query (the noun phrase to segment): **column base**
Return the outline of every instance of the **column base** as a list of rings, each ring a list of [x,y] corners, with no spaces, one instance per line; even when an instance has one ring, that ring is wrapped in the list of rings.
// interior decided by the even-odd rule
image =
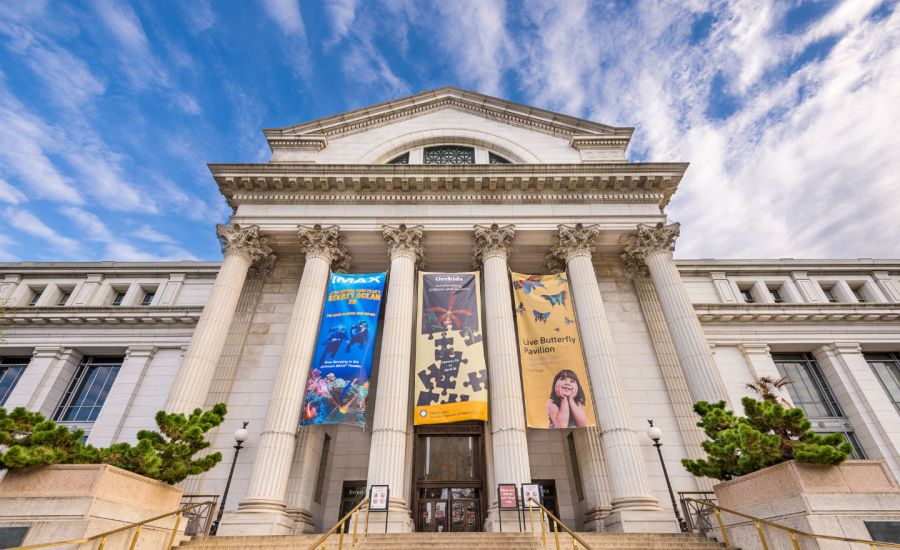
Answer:
[[[581,526],[581,530],[589,532],[599,532],[603,530],[603,520],[611,514],[612,507],[607,505],[599,505],[594,507],[586,509],[584,513],[584,519]]]
[[[681,531],[675,519],[674,514],[670,511],[658,510],[654,511],[631,509],[614,509],[608,516],[603,519],[603,530],[607,532],[628,533],[677,533]]]
[[[385,512],[378,512],[374,511],[369,513],[368,533],[408,533],[414,531],[414,525],[409,508],[403,500],[391,498],[389,504],[388,517],[385,519]],[[365,516],[364,509],[359,519],[359,529],[362,530]]]
[[[483,529],[488,532],[501,532],[501,526],[504,533],[521,532],[526,532],[530,530],[529,524],[528,509],[525,510],[525,525],[521,526],[520,512],[514,511],[501,511],[496,507],[491,507],[488,511]],[[539,515],[536,509],[535,513],[536,531],[540,528],[536,524],[539,520]],[[500,513],[502,513],[502,527],[500,520]]]
[[[292,534],[298,535],[301,534],[311,534],[316,532],[316,527],[311,513],[305,510],[293,509],[287,511],[287,515],[293,519],[293,529]]]
[[[226,511],[218,528],[217,536],[257,536],[280,535],[289,535],[293,533],[295,520],[283,510],[239,510],[235,511]]]
[[[661,511],[662,509],[657,498],[649,495],[639,495],[612,499],[610,503],[613,511],[629,510],[638,511]]]

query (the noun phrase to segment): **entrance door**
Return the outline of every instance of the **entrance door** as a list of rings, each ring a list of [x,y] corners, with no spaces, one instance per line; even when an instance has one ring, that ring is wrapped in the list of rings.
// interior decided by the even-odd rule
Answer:
[[[417,427],[415,449],[416,460],[414,473],[416,484],[414,508],[416,512],[416,527],[418,531],[437,532],[482,531],[484,503],[484,474],[483,423]]]

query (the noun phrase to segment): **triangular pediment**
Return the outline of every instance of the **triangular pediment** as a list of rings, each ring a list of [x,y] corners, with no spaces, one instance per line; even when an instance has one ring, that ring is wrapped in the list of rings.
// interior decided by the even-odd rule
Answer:
[[[288,139],[295,140],[321,140],[325,142],[443,109],[454,109],[567,140],[574,138],[616,138],[629,140],[634,128],[611,126],[517,103],[479,93],[451,87],[444,87],[395,100],[318,119],[288,127],[265,129],[264,134],[270,142]]]

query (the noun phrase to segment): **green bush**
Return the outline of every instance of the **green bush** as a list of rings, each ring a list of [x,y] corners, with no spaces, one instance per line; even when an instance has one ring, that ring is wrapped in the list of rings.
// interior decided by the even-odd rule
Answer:
[[[170,484],[178,483],[187,477],[208,471],[223,459],[218,451],[196,459],[195,454],[210,447],[206,437],[208,431],[221,424],[227,411],[226,405],[219,403],[206,412],[198,408],[189,415],[159,411],[156,416],[158,431],[142,430],[137,435],[137,445],[123,442],[99,449],[83,443],[84,430],[71,430],[44,418],[42,414],[18,408],[9,413],[0,407],[0,446],[7,449],[0,454],[0,468],[14,469],[55,464],[108,464]]]
[[[708,456],[699,460],[683,459],[682,463],[688,471],[695,475],[722,480],[728,480],[786,461],[795,459],[800,462],[836,465],[847,459],[853,449],[840,433],[823,436],[812,432],[810,423],[801,409],[785,407],[776,400],[765,396],[761,401],[746,397],[742,399],[745,417],[738,417],[725,408],[725,402],[711,403],[701,401],[694,404],[694,410],[701,418],[697,425],[702,428],[708,439],[701,444]]]

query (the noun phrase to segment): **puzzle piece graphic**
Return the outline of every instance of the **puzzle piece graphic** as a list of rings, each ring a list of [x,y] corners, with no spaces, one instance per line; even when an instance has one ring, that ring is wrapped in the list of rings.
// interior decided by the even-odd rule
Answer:
[[[482,341],[482,336],[480,332],[474,332],[471,328],[467,328],[464,332],[464,341],[468,347]]]
[[[482,390],[487,382],[487,373],[486,369],[482,369],[476,372],[472,372],[468,373],[468,381],[463,383],[464,386],[472,388],[472,391],[478,392]]]
[[[418,372],[417,375],[426,389],[431,390],[435,389],[435,384],[442,377],[440,367],[436,364],[430,364],[427,369]]]
[[[461,355],[461,353],[454,350],[453,346],[454,340],[453,338],[444,336],[444,337],[434,340],[435,344],[435,348],[434,352],[436,361],[440,361],[449,360],[454,358],[454,354]]]
[[[450,393],[447,397],[442,403],[449,403],[464,402],[469,401],[470,397],[469,395],[458,395],[454,393]]]
[[[436,393],[428,391],[430,392],[419,392],[416,406],[427,406],[438,402],[440,395]]]

